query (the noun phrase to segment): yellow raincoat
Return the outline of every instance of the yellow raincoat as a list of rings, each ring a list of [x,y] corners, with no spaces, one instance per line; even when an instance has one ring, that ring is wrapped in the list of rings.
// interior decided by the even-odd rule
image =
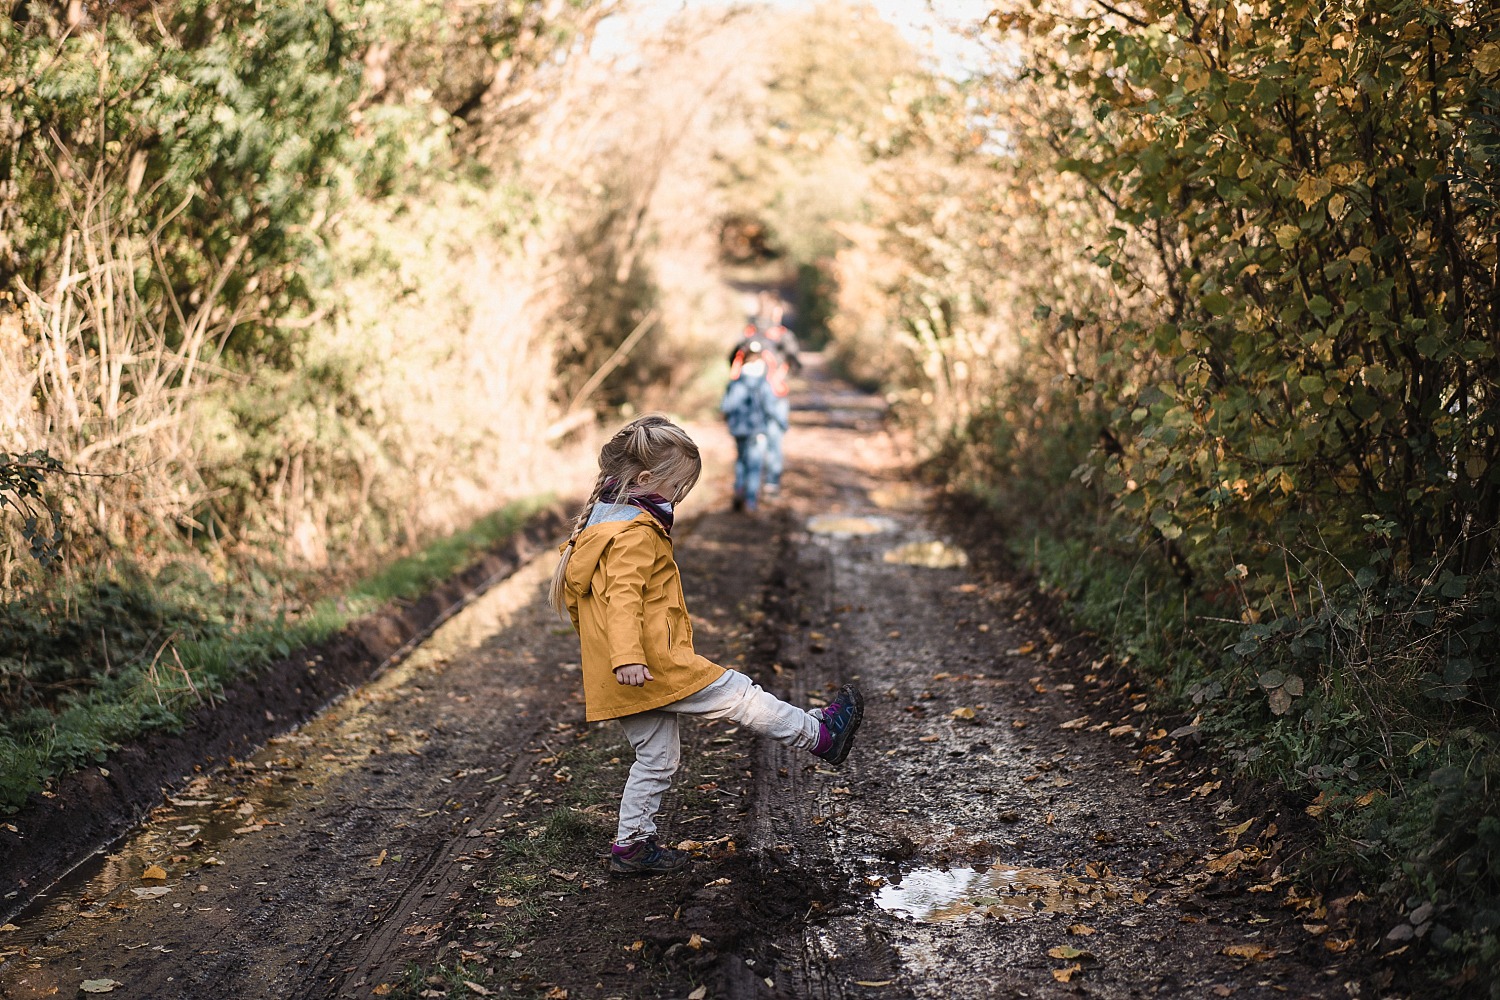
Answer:
[[[568,612],[580,637],[587,720],[594,721],[616,718],[662,707],[699,691],[723,675],[725,669],[694,652],[693,635],[670,537],[650,514],[643,511],[631,520],[614,520],[588,526],[577,539],[566,570],[564,587]],[[613,668],[643,662],[655,678],[638,687],[618,683]]]

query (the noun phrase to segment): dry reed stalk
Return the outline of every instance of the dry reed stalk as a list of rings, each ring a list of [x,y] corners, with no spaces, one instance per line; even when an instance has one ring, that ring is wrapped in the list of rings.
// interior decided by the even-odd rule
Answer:
[[[18,281],[21,296],[20,329],[4,360],[6,386],[26,389],[35,401],[33,408],[13,406],[0,413],[0,435],[24,449],[45,449],[73,472],[102,474],[59,483],[74,513],[81,513],[106,542],[124,537],[129,520],[159,529],[182,523],[209,495],[194,458],[192,445],[196,403],[231,376],[216,363],[225,338],[241,317],[220,300],[249,243],[244,236],[215,270],[200,302],[188,311],[176,300],[155,235],[132,236],[111,205],[109,167],[99,164],[84,181],[80,198],[68,202],[75,223],[65,238],[51,287],[33,288]],[[143,259],[150,261],[151,285],[162,297],[154,302],[144,299],[137,278]]]

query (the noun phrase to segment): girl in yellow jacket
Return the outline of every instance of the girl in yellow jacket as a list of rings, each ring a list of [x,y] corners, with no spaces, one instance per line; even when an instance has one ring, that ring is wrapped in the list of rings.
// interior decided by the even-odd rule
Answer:
[[[862,718],[862,697],[848,684],[825,709],[804,711],[773,697],[740,672],[722,667],[696,653],[671,540],[674,509],[694,486],[702,469],[698,449],[686,432],[665,418],[652,415],[627,423],[600,451],[600,473],[588,503],[578,517],[552,581],[551,600],[560,613],[568,614],[580,636],[587,720],[619,719],[636,755],[622,797],[617,835],[609,863],[615,873],[653,874],[682,868],[689,856],[657,844],[654,817],[679,763],[678,717],[726,718],[790,747],[807,750],[831,764],[843,763]]]

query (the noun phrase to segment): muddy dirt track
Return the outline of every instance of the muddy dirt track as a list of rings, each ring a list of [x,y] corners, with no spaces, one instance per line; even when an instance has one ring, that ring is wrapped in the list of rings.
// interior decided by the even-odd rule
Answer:
[[[0,936],[0,996],[78,996],[82,984],[127,998],[540,997],[1404,997],[1366,947],[1359,898],[1324,899],[1301,890],[1280,867],[1301,845],[1291,816],[1238,806],[1184,720],[1159,721],[1149,691],[1134,691],[1086,641],[1055,625],[1038,597],[983,567],[984,531],[933,519],[928,497],[902,477],[898,443],[884,431],[879,402],[825,377],[813,366],[797,397],[785,497],[755,517],[728,513],[721,487],[690,498],[677,544],[702,653],[746,670],[780,695],[815,705],[846,679],[867,693],[867,720],[851,759],[838,771],[720,724],[684,727],[684,767],[666,803],[662,832],[699,855],[690,871],[656,880],[609,880],[600,863],[630,755],[613,724],[583,724],[575,637],[541,606],[551,554],[525,564],[383,676],[249,758],[184,782],[132,837],[36,902]],[[723,478],[723,441],[717,442],[709,473]],[[968,537],[974,557],[950,543]]]

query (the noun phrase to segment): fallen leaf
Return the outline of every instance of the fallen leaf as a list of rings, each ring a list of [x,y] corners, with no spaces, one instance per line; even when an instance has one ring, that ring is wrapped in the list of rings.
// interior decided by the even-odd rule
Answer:
[[[707,996],[707,986],[700,986],[688,994],[688,1000],[704,1000]]]
[[[88,993],[105,993],[110,992],[123,984],[112,979],[106,978],[105,979],[85,980],[79,985],[82,991]]]
[[[1347,951],[1355,945],[1357,939],[1351,938],[1341,940],[1337,939],[1329,939],[1324,941],[1324,945],[1327,950],[1336,953],[1341,953]]]
[[[570,882],[577,879],[579,872],[575,871],[570,873],[566,873],[556,869],[549,869],[549,874],[557,878]]]
[[[1127,724],[1113,726],[1108,731],[1108,735],[1112,737],[1118,737],[1135,734],[1135,730],[1134,726]]]
[[[387,851],[383,848],[378,855],[370,862],[370,867],[378,867],[382,866],[387,857]]]
[[[1262,945],[1254,943],[1248,943],[1226,946],[1223,950],[1224,954],[1234,957],[1257,961],[1264,961],[1274,957],[1277,953],[1273,950],[1266,949]]]
[[[705,845],[700,841],[688,839],[680,842],[676,845],[676,850],[687,851],[699,851],[703,849]]]
[[[1147,903],[1149,899],[1149,892],[1145,891],[1137,890],[1132,893],[1132,897],[1135,903],[1142,905]]]
[[[501,907],[514,907],[520,905],[521,900],[513,897],[500,896],[495,898],[495,905]]]
[[[634,952],[638,952],[642,950],[644,946],[644,942],[642,939],[638,939],[629,946],[628,950]]]
[[[1048,950],[1047,954],[1052,958],[1064,960],[1069,960],[1094,957],[1088,951],[1076,948],[1070,945],[1059,945]]]
[[[1020,646],[1016,651],[1017,654],[1022,655],[1028,655],[1035,651],[1036,647],[1036,644],[1032,642],[1027,642]]]
[[[569,994],[568,990],[560,987],[555,987],[544,994],[545,1000],[568,1000]]]
[[[164,886],[156,887],[132,888],[131,891],[137,898],[144,899],[150,899],[159,897],[172,891],[171,887]]]
[[[1204,865],[1205,870],[1216,873],[1231,873],[1247,860],[1246,852],[1239,850],[1235,850],[1211,860]]]
[[[950,714],[953,719],[973,720],[976,715],[974,708],[965,707],[961,707],[953,710]]]
[[[895,980],[882,980],[878,981],[855,981],[855,985],[872,988],[877,987],[884,987],[892,984]]]
[[[1062,723],[1058,727],[1062,730],[1076,730],[1084,728],[1089,722],[1092,717],[1085,715]]]
[[[393,990],[393,986],[388,983],[383,983],[373,988],[372,993],[377,996],[388,996]]]
[[[469,990],[478,995],[483,996],[491,996],[494,992],[473,981],[465,980],[462,982]],[[566,998],[566,991],[561,995]],[[553,995],[549,993],[548,996]]]
[[[3,925],[0,925],[0,931],[5,933],[14,932],[21,930],[19,926],[12,923],[7,923]]]
[[[1220,984],[1213,987],[1212,991],[1216,996],[1223,997],[1228,997],[1234,992],[1232,987],[1222,984]]]
[[[727,885],[731,884],[731,880],[727,878],[721,878],[706,884],[704,888],[709,888]]]
[[[1069,933],[1081,936],[1087,936],[1095,934],[1096,930],[1088,925],[1080,924],[1075,924],[1068,927]]]
[[[1383,794],[1380,789],[1374,789],[1359,796],[1355,801],[1356,806],[1363,808],[1370,806],[1377,798]]]
[[[1308,923],[1302,925],[1305,932],[1310,935],[1317,936],[1325,933],[1328,929],[1328,925],[1324,924]]]
[[[1081,964],[1074,963],[1062,969],[1055,969],[1051,970],[1051,974],[1056,981],[1063,983],[1069,983],[1075,974],[1079,973],[1082,968]]]
[[[702,938],[698,933],[692,934],[687,943],[688,947],[697,950],[701,950],[703,943]]]
[[[1237,826],[1223,830],[1222,834],[1230,839],[1231,846],[1235,845],[1240,837],[1246,833],[1253,822],[1253,820],[1247,820]]]

